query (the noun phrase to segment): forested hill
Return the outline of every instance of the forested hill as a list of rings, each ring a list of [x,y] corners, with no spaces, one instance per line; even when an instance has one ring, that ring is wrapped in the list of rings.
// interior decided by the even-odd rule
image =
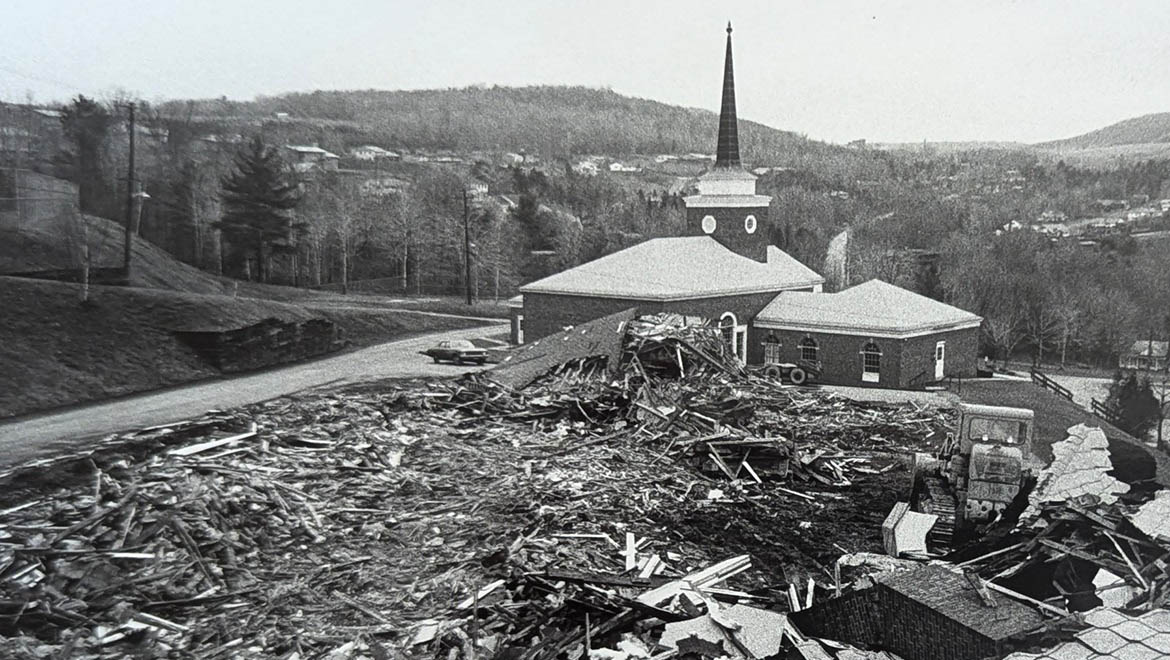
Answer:
[[[309,119],[332,120],[361,133],[362,138],[388,147],[463,150],[504,150],[548,154],[709,153],[714,150],[717,115],[709,111],[675,106],[654,101],[624,96],[606,89],[580,87],[542,86],[534,87],[473,87],[458,89],[407,91],[319,91],[258,98],[248,103],[223,100],[171,101],[164,108],[169,114],[190,113],[203,117],[272,117],[275,112],[288,112],[292,121]],[[741,148],[746,161],[768,165],[777,153],[808,156],[841,152],[846,150],[742,119],[740,123]]]
[[[1068,150],[1089,149],[1127,145],[1170,143],[1170,113],[1154,113],[1122,121],[1100,129],[1075,137],[1037,144],[1038,148],[1057,150]]]

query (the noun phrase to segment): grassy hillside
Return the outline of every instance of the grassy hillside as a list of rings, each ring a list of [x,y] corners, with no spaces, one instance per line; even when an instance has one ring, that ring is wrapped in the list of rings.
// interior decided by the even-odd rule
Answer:
[[[288,320],[309,316],[301,310],[277,303],[241,302],[223,298],[144,289],[96,287],[90,304],[82,305],[77,299],[77,285],[0,277],[0,339],[0,362],[6,377],[0,380],[0,416],[147,390],[217,375],[217,371],[176,340],[169,330],[180,326],[195,329],[222,326],[228,321],[245,323],[271,316]]]
[[[196,116],[202,121],[234,125],[247,133],[278,111],[291,114],[287,122],[267,121],[264,131],[298,136],[336,150],[368,142],[399,149],[500,150],[555,155],[606,154],[713,153],[718,119],[716,113],[620,95],[611,90],[582,87],[540,86],[518,88],[497,86],[415,91],[318,91],[259,98],[252,102],[196,101],[171,101],[160,106],[167,116]],[[872,168],[878,159],[874,154],[813,141],[796,134],[740,118],[740,142],[745,162],[771,166],[799,166],[810,160],[843,159],[855,169]]]
[[[479,326],[479,321],[368,307],[335,308],[277,302],[263,299],[200,294],[132,287],[94,287],[89,303],[78,302],[78,285],[0,276],[0,373],[0,417],[160,388],[220,375],[217,371],[176,338],[172,331],[212,331],[239,328],[272,318],[288,322],[324,317],[336,323],[351,345],[366,345],[423,332]]]
[[[132,244],[133,262],[131,287],[93,287],[89,303],[79,302],[79,285],[0,276],[0,384],[0,417],[160,388],[219,375],[218,371],[175,338],[173,331],[219,331],[245,327],[267,319],[296,322],[320,317],[334,322],[351,345],[363,346],[420,332],[476,326],[476,321],[406,312],[395,307],[428,307],[428,301],[415,304],[372,296],[343,297],[338,294],[236,281],[206,273],[178,261],[149,242],[136,238]],[[65,227],[55,221],[0,226],[0,274],[69,268],[74,262]],[[115,267],[122,263],[123,230],[116,222],[90,216],[85,223],[94,267]]]
[[[308,300],[324,295],[306,290],[238,281],[208,273],[179,261],[157,246],[136,236],[132,243],[132,264],[130,285],[134,286],[203,294],[239,295],[280,300]],[[79,262],[74,256],[78,249],[65,238],[71,234],[64,218],[40,222],[27,221],[18,227],[15,223],[0,225],[0,275],[14,273],[75,268]],[[96,216],[85,216],[85,226],[93,268],[119,267],[123,264],[124,228],[116,222]]]
[[[396,145],[456,149],[497,149],[552,153],[712,152],[717,115],[708,111],[678,107],[649,100],[623,96],[609,90],[580,87],[537,86],[520,88],[502,87],[407,91],[319,91],[261,98],[234,108],[235,116],[271,117],[275,111],[289,112],[294,121],[301,119],[344,120],[330,125],[339,130],[374,129],[385,141]],[[744,138],[750,147],[802,143],[809,141],[794,134],[743,121]],[[198,101],[194,112],[204,116],[215,113],[218,101]]]
[[[1079,136],[1037,144],[1039,148],[1052,150],[1071,151],[1090,149],[1098,149],[1128,145],[1155,144],[1170,143],[1170,113],[1155,113],[1125,120]]]

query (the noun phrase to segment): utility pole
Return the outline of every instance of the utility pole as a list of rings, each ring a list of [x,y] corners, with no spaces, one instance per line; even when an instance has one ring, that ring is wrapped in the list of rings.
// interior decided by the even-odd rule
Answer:
[[[131,264],[132,242],[134,230],[135,178],[135,103],[131,101],[128,105],[129,115],[129,150],[126,205],[124,259],[124,268],[125,278],[129,281]]]
[[[470,260],[469,219],[470,218],[468,192],[465,186],[463,192],[464,247],[466,303],[468,306],[472,305],[472,297]]]

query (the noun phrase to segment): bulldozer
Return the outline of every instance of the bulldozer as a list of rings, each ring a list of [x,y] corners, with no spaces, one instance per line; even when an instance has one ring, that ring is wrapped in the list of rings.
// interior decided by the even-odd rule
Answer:
[[[945,553],[977,526],[993,522],[1021,496],[1025,496],[1032,479],[1032,468],[1038,463],[1033,448],[1034,411],[1028,409],[963,403],[959,407],[958,429],[947,435],[946,441],[936,454],[918,453],[914,455],[909,505],[900,502],[882,526],[887,552],[898,553],[893,539],[901,534],[901,527],[913,524],[906,511],[935,515],[937,519],[926,534],[926,550]]]

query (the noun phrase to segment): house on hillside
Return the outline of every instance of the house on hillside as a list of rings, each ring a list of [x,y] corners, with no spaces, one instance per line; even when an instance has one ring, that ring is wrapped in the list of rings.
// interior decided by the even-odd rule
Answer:
[[[739,151],[729,25],[726,50],[724,84],[714,165],[697,179],[697,192],[682,199],[686,210],[685,236],[652,239],[519,287],[522,295],[510,301],[513,343],[532,342],[577,325],[634,307],[642,314],[672,312],[693,323],[708,323],[721,329],[728,352],[746,364],[760,365],[809,357],[825,366],[821,382],[887,387],[911,387],[947,376],[974,376],[976,371],[976,340],[980,317],[881,282],[871,282],[837,294],[821,293],[825,278],[770,243],[767,229],[770,197],[757,193],[757,178],[742,167]]]
[[[1144,371],[1166,371],[1168,366],[1168,348],[1170,348],[1170,341],[1136,340],[1119,356],[1119,368],[1123,370]]]
[[[608,167],[609,171],[615,173],[636,173],[641,171],[641,168],[619,162],[613,162]]]
[[[1060,223],[1046,223],[1044,224],[1036,224],[1028,226],[1032,231],[1043,234],[1051,239],[1057,239],[1067,237],[1072,233],[1066,224]]]
[[[469,195],[474,199],[480,200],[488,196],[489,190],[488,184],[481,181],[474,181],[466,185],[466,189]]]
[[[582,160],[571,166],[572,171],[577,175],[589,177],[596,176],[600,173],[600,169],[597,163],[591,160]]]
[[[367,161],[388,160],[401,160],[401,154],[373,145],[363,145],[350,150],[350,155],[357,160]]]
[[[382,177],[373,177],[365,179],[360,183],[359,190],[363,196],[372,197],[383,197],[401,193],[411,186],[409,182],[395,177],[384,176]]]
[[[302,173],[318,170],[333,171],[338,170],[339,156],[321,148],[315,145],[286,145],[284,148],[295,171]]]
[[[1065,223],[1068,219],[1067,214],[1063,213],[1064,212],[1049,209],[1043,212],[1037,219],[1038,224]]]
[[[1127,210],[1129,205],[1126,200],[1108,199],[1097,199],[1093,204],[1095,208],[1102,212],[1106,213],[1119,210]]]
[[[0,154],[10,159],[16,158],[25,163],[33,161],[48,162],[67,146],[62,125],[60,121],[61,114],[59,110],[40,108],[24,105],[0,103]]]

